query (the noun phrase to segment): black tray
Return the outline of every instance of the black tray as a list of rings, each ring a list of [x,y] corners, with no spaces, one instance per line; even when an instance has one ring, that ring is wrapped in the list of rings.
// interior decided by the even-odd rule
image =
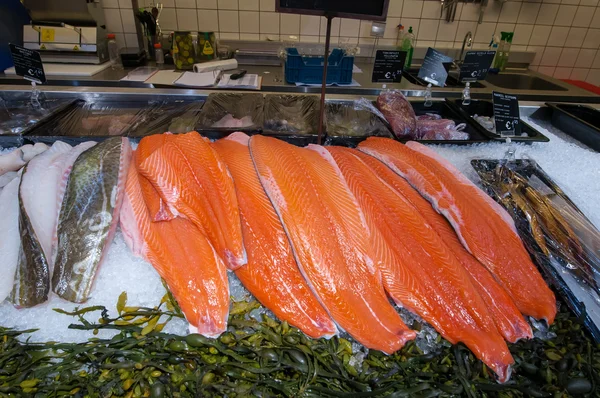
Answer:
[[[475,115],[493,117],[493,104],[491,101],[483,100],[471,100],[469,105],[462,105],[462,99],[454,99],[456,100],[445,99],[449,104],[457,109],[463,115],[465,119],[483,134],[487,136],[492,140],[501,141],[505,141],[506,137],[502,137],[489,131],[472,117]],[[526,133],[526,136],[514,137],[510,137],[511,141],[516,142],[532,143],[533,142],[549,142],[548,138],[532,127],[528,124],[521,120],[522,133]]]
[[[600,111],[583,105],[552,103],[546,103],[552,110],[552,116],[551,123],[556,127],[598,152],[600,152]]]
[[[264,98],[264,118],[262,131],[264,135],[292,135],[296,136],[313,135],[318,135],[319,113],[319,97],[315,95],[268,94]],[[307,127],[302,131],[296,131],[302,126]],[[293,119],[291,125],[287,120]]]
[[[213,93],[208,96],[204,105],[200,113],[200,117],[195,130],[212,139],[218,139],[224,137],[233,132],[239,131],[249,134],[254,134],[262,132],[263,121],[264,99],[263,94],[255,93]],[[212,127],[215,123],[227,115],[229,114],[238,119],[247,116],[252,118],[253,125],[245,127]]]
[[[326,104],[324,124],[326,133],[325,145],[355,146],[369,136],[374,136],[390,138],[395,138],[386,122],[381,120],[377,115],[367,110],[359,109],[354,109],[353,102],[330,102]],[[365,131],[363,135],[353,134],[345,134],[335,131],[335,124],[331,121],[332,114],[341,115],[343,119],[354,120],[360,121],[365,127]]]

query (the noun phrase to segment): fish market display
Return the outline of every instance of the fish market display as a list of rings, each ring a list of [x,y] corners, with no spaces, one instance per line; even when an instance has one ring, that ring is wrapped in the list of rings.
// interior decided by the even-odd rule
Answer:
[[[216,337],[226,330],[229,311],[229,289],[225,265],[209,242],[205,235],[188,220],[178,217],[167,221],[153,222],[145,201],[148,194],[144,195],[140,182],[145,178],[137,173],[136,165],[132,164],[129,168],[126,186],[126,192],[121,211],[121,220],[120,224],[128,245],[135,254],[148,260],[166,282],[189,323],[192,332],[196,332],[208,337]]]
[[[469,139],[469,134],[463,131],[467,124],[462,123],[458,125],[452,120],[446,119],[442,119],[440,115],[432,114],[427,114],[418,116],[417,117],[416,127],[417,133],[415,138],[421,140],[464,140]]]
[[[28,144],[14,150],[6,154],[0,155],[0,176],[1,176],[8,172],[17,171],[37,155],[48,149],[47,145],[40,143],[34,145]]]
[[[139,172],[150,181],[175,215],[182,215],[192,221],[208,238],[228,267],[233,270],[247,263],[247,258],[243,243],[239,209],[232,179],[224,163],[208,141],[195,132],[186,134],[178,135],[158,148],[139,165]]]
[[[95,275],[102,262],[116,229],[131,153],[130,143],[126,138],[115,137],[106,140],[81,154],[74,163],[69,177],[61,208],[57,226],[57,255],[52,278],[53,291],[64,299],[75,302],[85,302],[91,291]]]
[[[335,163],[327,151],[321,147],[311,149],[299,148],[275,139],[261,136],[255,136],[250,139],[251,154],[261,182],[280,218],[290,241],[297,263],[310,286],[336,323],[365,346],[389,353],[395,352],[416,334],[405,326],[385,295],[378,271],[374,262],[375,255],[368,239],[369,231],[357,202],[343,180]]]
[[[237,276],[254,297],[270,310],[279,318],[297,327],[313,338],[332,336],[338,330],[325,310],[314,295],[301,273],[294,258],[287,236],[275,210],[261,184],[251,158],[248,146],[249,136],[238,132],[216,142],[212,145],[225,162],[233,178],[241,214],[243,236],[248,256],[248,264],[235,270]]]
[[[380,93],[377,99],[377,106],[391,126],[394,133],[398,138],[416,138],[417,130],[417,122],[415,113],[413,107],[403,94],[397,90],[388,90]]]
[[[369,138],[358,146],[360,150],[379,159],[403,177],[442,214],[449,220],[464,246],[488,269],[507,291],[521,312],[526,315],[552,323],[556,312],[556,302],[554,296],[531,261],[516,231],[511,218],[501,207],[473,184],[456,169],[425,146],[412,142],[407,145],[379,138]]]
[[[9,296],[13,288],[14,277],[19,258],[20,244],[19,219],[19,196],[20,176],[17,176],[5,186],[0,193],[0,261],[1,265],[0,270],[0,302]]]
[[[364,212],[378,256],[374,261],[380,267],[386,290],[398,304],[418,314],[432,325],[451,343],[463,342],[485,363],[498,374],[500,381],[506,381],[510,374],[510,366],[513,360],[503,339],[498,332],[484,302],[476,290],[467,272],[432,227],[408,200],[383,181],[355,154],[356,150],[338,147],[329,148],[347,183]]]

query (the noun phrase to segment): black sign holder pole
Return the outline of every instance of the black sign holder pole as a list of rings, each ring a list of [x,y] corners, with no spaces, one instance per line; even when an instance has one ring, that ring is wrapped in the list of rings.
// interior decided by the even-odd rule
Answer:
[[[323,127],[324,122],[325,100],[326,89],[327,71],[328,59],[330,43],[331,24],[333,17],[327,13],[325,16],[327,20],[327,26],[325,48],[324,61],[324,65],[323,70],[321,91],[320,106],[319,122],[318,131],[318,139],[317,144],[321,145],[322,141]]]

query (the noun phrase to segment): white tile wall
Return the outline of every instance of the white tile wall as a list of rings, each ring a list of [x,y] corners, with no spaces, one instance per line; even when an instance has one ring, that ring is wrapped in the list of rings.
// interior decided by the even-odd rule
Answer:
[[[600,83],[600,0],[509,0],[505,2],[490,0],[481,25],[477,23],[480,9],[479,4],[461,2],[457,8],[456,21],[448,23],[440,15],[440,3],[436,0],[390,0],[387,23],[383,39],[378,40],[380,45],[394,45],[397,37],[397,25],[412,26],[419,47],[432,46],[440,48],[460,48],[465,34],[470,30],[474,36],[474,48],[486,49],[492,36],[502,31],[514,31],[513,50],[525,50],[535,52],[532,68],[559,78],[568,78]],[[323,43],[326,29],[325,18],[305,15],[281,14],[275,12],[275,0],[162,0],[164,7],[159,21],[163,31],[189,30],[216,31],[221,39],[262,40],[278,40],[294,34],[303,42]],[[135,21],[130,0],[103,0],[107,25],[110,33],[116,33],[118,42],[136,46]],[[335,18],[332,25],[332,44],[348,43],[373,44],[374,39],[370,37],[371,21],[342,20]],[[139,6],[149,6],[152,0],[138,0]]]

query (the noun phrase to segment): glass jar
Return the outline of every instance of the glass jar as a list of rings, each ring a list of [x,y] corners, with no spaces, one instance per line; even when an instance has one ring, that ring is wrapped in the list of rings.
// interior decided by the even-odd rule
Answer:
[[[195,60],[195,52],[192,35],[190,31],[183,32],[179,31],[174,33],[173,46],[173,50],[172,50],[175,67],[180,70],[192,70]]]

